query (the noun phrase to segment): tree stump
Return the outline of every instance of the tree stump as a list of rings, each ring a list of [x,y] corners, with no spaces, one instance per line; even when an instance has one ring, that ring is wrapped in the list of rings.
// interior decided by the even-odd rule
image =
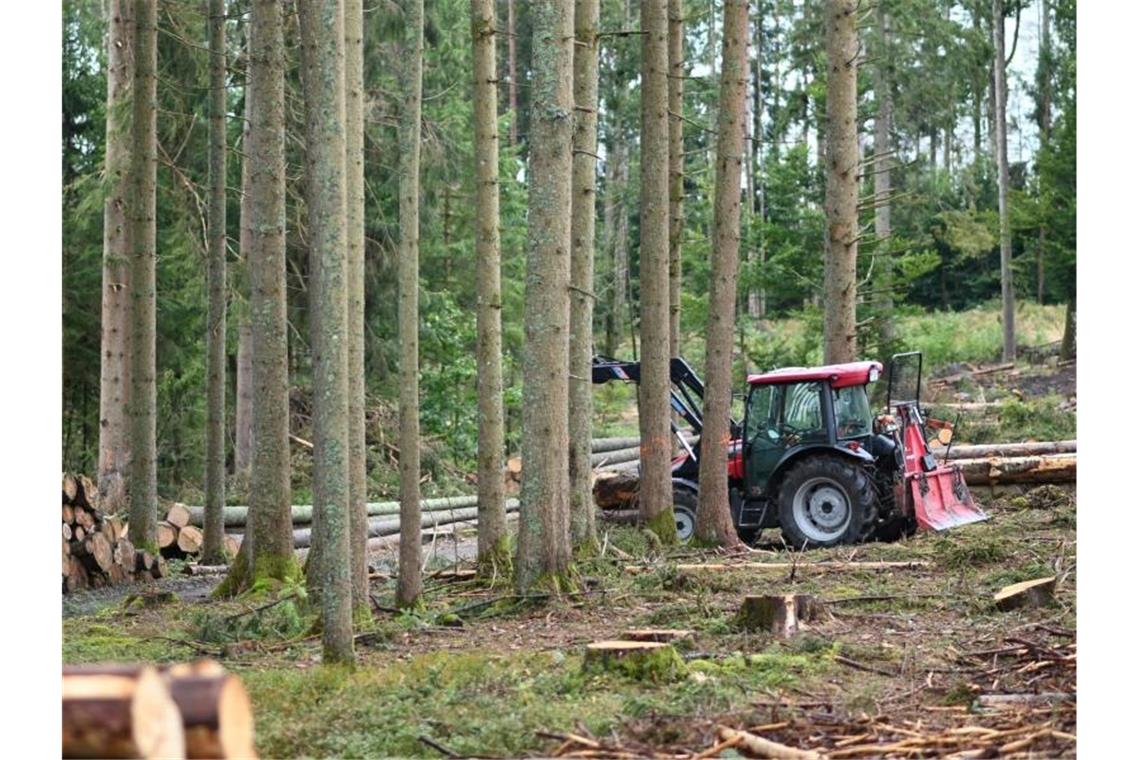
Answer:
[[[587,673],[603,672],[617,674],[636,680],[646,680],[655,682],[670,681],[683,676],[686,670],[684,662],[672,646],[661,642],[643,641],[620,641],[610,640],[587,644],[582,669]]]
[[[740,623],[745,629],[753,631],[767,631],[779,637],[787,638],[799,632],[802,623],[820,619],[826,615],[825,607],[812,596],[801,594],[785,594],[780,595],[746,596],[742,605],[738,618]]]
[[[94,666],[66,667],[63,674],[62,736],[62,756],[66,758],[78,757],[121,758],[185,758],[182,718],[162,679],[149,665],[132,672]]]
[[[1056,575],[1009,585],[998,591],[994,596],[994,601],[999,610],[1008,611],[1022,607],[1034,608],[1046,605],[1052,602],[1056,579]]]

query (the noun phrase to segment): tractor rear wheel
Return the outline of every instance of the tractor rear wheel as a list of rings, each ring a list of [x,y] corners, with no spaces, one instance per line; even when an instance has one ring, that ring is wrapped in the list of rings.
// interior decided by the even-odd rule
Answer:
[[[784,478],[779,491],[779,520],[785,540],[793,547],[824,547],[867,540],[874,528],[877,511],[877,500],[872,481],[860,466],[832,456],[812,456],[793,465]]]
[[[675,487],[673,491],[673,508],[676,525],[678,543],[688,543],[695,534],[696,518],[698,495],[687,489]]]

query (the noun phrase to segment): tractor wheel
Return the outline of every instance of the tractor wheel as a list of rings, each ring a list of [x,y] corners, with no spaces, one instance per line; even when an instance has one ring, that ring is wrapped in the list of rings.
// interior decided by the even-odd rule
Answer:
[[[813,456],[793,465],[783,480],[779,493],[779,520],[785,540],[796,549],[803,546],[822,547],[867,540],[874,528],[877,511],[877,500],[871,479],[858,465],[830,456]]]
[[[688,543],[695,534],[697,505],[698,501],[697,495],[688,489],[674,488],[673,493],[673,509],[676,522],[677,539],[679,543]]]

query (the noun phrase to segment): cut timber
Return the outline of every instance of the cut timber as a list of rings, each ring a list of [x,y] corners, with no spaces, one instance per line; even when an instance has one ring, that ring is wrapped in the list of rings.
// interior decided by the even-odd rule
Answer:
[[[180,550],[187,554],[196,554],[200,552],[202,546],[203,538],[202,532],[197,528],[191,525],[187,525],[179,531],[177,539],[177,545]]]
[[[591,443],[591,453],[598,453],[638,447],[641,440],[637,437],[613,437],[611,438],[601,438],[593,439]]]
[[[994,456],[1002,457],[1021,456],[1030,456],[1050,454],[1073,453],[1077,452],[1077,440],[1064,440],[1060,441],[1030,442],[1020,443],[1015,442],[1005,443],[966,445],[955,445],[950,448],[949,455],[950,460],[961,459],[984,458]],[[946,453],[936,448],[932,452],[937,459],[941,459]]]
[[[928,561],[882,561],[848,562],[825,561],[812,563],[762,562],[679,564],[675,565],[677,572],[693,572],[708,571],[713,572],[778,570],[785,571],[795,568],[800,571],[851,571],[897,569],[913,569],[930,567],[932,563]],[[653,570],[653,565],[627,565],[624,571],[628,573],[638,573]]]
[[[135,566],[135,549],[133,543],[127,538],[120,538],[115,542],[114,549],[114,557],[116,564],[120,565],[124,570],[133,571]]]
[[[1000,694],[982,694],[977,697],[977,702],[980,707],[1003,709],[1022,709],[1026,707],[1034,707],[1055,704],[1061,702],[1076,701],[1075,693],[1055,692],[1043,692],[1041,693]]]
[[[718,737],[722,742],[734,742],[733,746],[739,747],[745,750],[748,754],[763,758],[771,758],[775,760],[824,760],[825,756],[813,750],[802,750],[765,739],[749,732],[731,729],[725,726],[719,726],[717,731]]]
[[[676,629],[660,629],[649,628],[645,629],[630,629],[623,633],[623,639],[629,641],[646,642],[673,643],[691,639],[694,633],[692,630]]]
[[[62,523],[62,537],[65,542],[69,541],[72,537],[73,534],[71,526],[67,523]]]
[[[70,558],[69,562],[70,566],[66,580],[66,588],[68,592],[72,592],[86,588],[88,585],[88,574],[83,564],[78,557],[73,554]]]
[[[236,676],[221,672],[211,672],[213,668],[201,667],[196,673],[172,668],[166,677],[171,696],[181,712],[187,758],[256,758],[253,742],[253,717],[249,697],[242,683]]]
[[[513,457],[509,459],[508,458],[505,469],[511,475],[513,479],[517,479],[517,476],[521,475],[522,469],[522,462],[520,457]]]
[[[1057,576],[1051,576],[1008,585],[994,594],[994,601],[998,608],[1004,611],[1008,611],[1022,607],[1038,607],[1046,605],[1052,601]]]
[[[597,506],[603,510],[612,509],[623,509],[634,508],[639,491],[639,478],[635,473],[606,471],[598,474],[594,481],[593,490],[594,499]]]
[[[66,539],[62,541],[62,575],[65,581],[70,572],[71,564],[71,555],[69,542]]]
[[[155,556],[144,550],[136,550],[136,562],[135,569],[137,572],[150,574],[155,563]]]
[[[223,539],[223,544],[225,551],[231,558],[237,556],[240,548],[240,542],[238,538],[227,534]]]
[[[69,504],[64,504],[61,509],[62,522],[66,524],[70,524],[74,523],[74,512],[73,507]]]
[[[108,672],[97,667],[68,667],[63,674],[62,705],[62,756],[66,758],[185,758],[185,749],[181,716],[162,679],[152,667],[143,667],[133,674]]]
[[[960,467],[968,485],[999,485],[1022,483],[1054,483],[1075,482],[1077,473],[1077,454],[1050,455],[1017,457],[996,457],[954,460],[954,463]]]
[[[78,486],[75,477],[69,473],[64,473],[62,477],[62,503],[66,505],[72,504],[75,500]]]
[[[76,477],[77,486],[77,490],[73,504],[92,510],[98,509],[99,497],[98,491],[93,481],[87,475],[80,475]]]
[[[115,515],[112,515],[103,517],[103,531],[108,533],[108,538],[113,542],[118,539],[126,537],[125,522],[122,518]]]
[[[94,532],[84,540],[84,559],[89,571],[107,573],[113,565],[113,548],[111,543],[103,532]]]
[[[606,465],[636,461],[640,459],[641,450],[638,446],[633,448],[622,449],[606,452],[595,453],[590,455],[590,463],[591,467],[595,468]]]
[[[636,680],[663,681],[672,680],[683,675],[685,671],[684,662],[672,646],[662,642],[609,640],[587,644],[582,669],[588,673],[604,672],[620,674]]]
[[[160,521],[157,525],[157,542],[160,549],[165,549],[175,545],[179,532],[178,528],[166,521]]]
[[[72,535],[74,540],[78,542],[82,542],[86,536],[86,532],[82,526],[76,524],[73,528]]]
[[[738,618],[743,628],[754,631],[767,631],[779,637],[787,638],[799,632],[801,624],[822,618],[826,613],[825,607],[812,596],[803,594],[785,594],[781,595],[751,595],[745,597]]]
[[[85,533],[92,533],[97,523],[94,513],[80,506],[75,506],[73,510],[74,516],[74,523],[82,527]]]
[[[177,528],[182,528],[190,524],[191,517],[190,510],[184,505],[180,503],[174,503],[167,512],[166,517],[166,521]]]
[[[226,565],[195,565],[191,564],[185,566],[184,573],[193,576],[201,576],[222,575],[228,572],[230,566]]]

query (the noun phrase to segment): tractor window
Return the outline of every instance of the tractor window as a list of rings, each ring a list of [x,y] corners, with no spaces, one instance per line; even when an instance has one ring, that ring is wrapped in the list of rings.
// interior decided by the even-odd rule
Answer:
[[[775,429],[778,415],[778,397],[775,391],[775,386],[756,386],[749,395],[748,402],[746,440],[751,441],[765,431]]]
[[[866,392],[864,386],[852,386],[833,391],[837,433],[839,438],[844,439],[863,437],[872,434],[872,417]]]
[[[789,384],[785,389],[784,416],[783,420],[784,432],[797,436],[800,441],[826,440],[827,433],[823,423],[821,408],[821,396],[822,384],[814,382]]]

